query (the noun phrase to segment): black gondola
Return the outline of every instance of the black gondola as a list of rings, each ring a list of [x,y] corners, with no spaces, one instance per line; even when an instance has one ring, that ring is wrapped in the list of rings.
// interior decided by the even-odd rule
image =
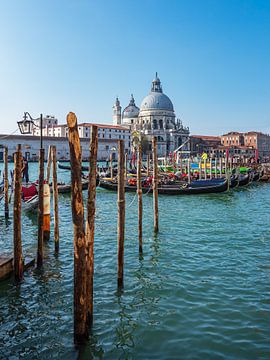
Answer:
[[[250,181],[250,175],[249,173],[247,174],[240,174],[239,177],[239,184],[237,185],[242,186],[243,186],[247,185]]]
[[[226,178],[222,181],[218,181],[218,182],[210,180],[202,181],[205,182],[200,184],[195,181],[190,184],[185,183],[177,184],[159,185],[158,190],[158,194],[171,195],[186,195],[199,194],[220,193],[226,191],[228,188],[228,184]],[[103,188],[108,190],[117,191],[117,183],[112,182],[107,180],[100,180],[99,186]],[[125,192],[137,192],[137,186],[126,185],[125,188]],[[142,188],[143,193],[152,193],[152,187],[146,186]]]
[[[65,165],[59,162],[59,161],[57,162],[58,164],[58,168],[64,170],[71,170],[71,166],[69,165]],[[89,166],[82,166],[82,171],[89,171]]]

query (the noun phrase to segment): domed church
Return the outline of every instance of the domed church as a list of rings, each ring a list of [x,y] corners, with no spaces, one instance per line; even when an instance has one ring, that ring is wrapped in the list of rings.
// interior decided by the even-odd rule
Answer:
[[[158,156],[168,156],[170,152],[172,152],[187,141],[189,137],[189,128],[183,126],[181,121],[178,118],[176,121],[173,105],[168,96],[163,93],[161,82],[157,74],[152,82],[151,91],[142,101],[140,108],[136,106],[133,95],[132,95],[128,106],[121,112],[120,100],[117,98],[114,106],[113,107],[113,121],[114,125],[120,125],[130,127],[131,132],[135,130],[141,133],[143,139],[148,143],[145,150],[147,152],[151,151],[151,146],[152,136],[157,136]],[[187,144],[180,150],[188,150],[188,144]]]

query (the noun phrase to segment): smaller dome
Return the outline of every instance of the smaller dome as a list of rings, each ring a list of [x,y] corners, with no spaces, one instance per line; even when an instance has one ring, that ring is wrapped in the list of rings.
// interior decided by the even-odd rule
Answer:
[[[140,109],[135,105],[135,99],[134,101],[133,95],[131,95],[131,99],[129,104],[123,111],[123,116],[122,114],[123,119],[138,117]]]

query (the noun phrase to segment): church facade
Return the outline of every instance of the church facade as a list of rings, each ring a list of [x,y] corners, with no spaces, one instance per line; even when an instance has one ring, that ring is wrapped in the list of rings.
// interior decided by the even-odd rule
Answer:
[[[183,126],[182,121],[176,118],[173,105],[168,96],[163,93],[161,82],[156,73],[156,76],[152,82],[151,91],[142,101],[140,108],[136,106],[133,94],[131,97],[129,105],[122,110],[118,97],[113,107],[113,121],[114,125],[119,125],[128,127],[131,132],[135,131],[140,133],[142,139],[144,152],[147,153],[151,151],[151,143],[153,135],[157,138],[158,156],[167,156],[182,145],[181,151],[189,151],[189,128]]]

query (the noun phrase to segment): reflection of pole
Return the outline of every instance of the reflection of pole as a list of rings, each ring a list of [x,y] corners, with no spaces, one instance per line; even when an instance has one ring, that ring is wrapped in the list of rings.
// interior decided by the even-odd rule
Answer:
[[[158,225],[158,167],[157,148],[157,141],[156,137],[153,137],[152,141],[153,161],[153,197],[154,217],[154,232],[157,233],[158,231],[159,226]]]
[[[142,213],[143,209],[142,202],[142,190],[141,177],[142,157],[142,150],[141,143],[139,143],[138,146],[137,165],[137,184],[138,204],[138,228],[139,248],[139,253],[142,254]]]

